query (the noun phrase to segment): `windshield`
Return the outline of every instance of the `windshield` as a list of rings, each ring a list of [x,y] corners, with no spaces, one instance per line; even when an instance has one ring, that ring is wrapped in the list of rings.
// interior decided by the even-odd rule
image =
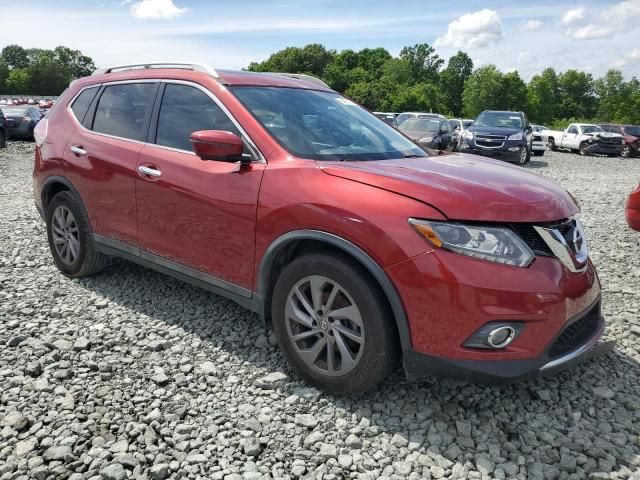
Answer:
[[[412,118],[403,122],[398,128],[402,131],[407,131],[430,132],[437,132],[441,121],[436,120],[432,120],[417,118]]]
[[[604,132],[604,131],[601,127],[597,126],[584,126],[583,124],[582,129],[582,133],[593,133]]]
[[[473,124],[474,126],[493,127],[502,127],[514,129],[521,129],[523,125],[522,118],[520,115],[508,112],[482,112],[475,120]]]
[[[636,126],[626,126],[624,127],[626,135],[636,136],[640,137],[640,127]]]
[[[410,156],[426,157],[426,153],[415,144],[387,124],[353,102],[333,92],[329,92],[281,87],[254,87],[236,86],[229,88],[243,104],[284,148],[299,157],[320,160],[374,160],[395,159]]]

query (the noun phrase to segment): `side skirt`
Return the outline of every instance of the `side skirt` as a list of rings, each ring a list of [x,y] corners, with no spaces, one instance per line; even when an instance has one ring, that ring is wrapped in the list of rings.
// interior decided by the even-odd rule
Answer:
[[[109,256],[115,256],[138,264],[175,278],[229,299],[243,307],[257,313],[262,312],[262,298],[250,290],[175,262],[166,259],[112,239],[97,234],[93,234],[94,241],[99,252]]]

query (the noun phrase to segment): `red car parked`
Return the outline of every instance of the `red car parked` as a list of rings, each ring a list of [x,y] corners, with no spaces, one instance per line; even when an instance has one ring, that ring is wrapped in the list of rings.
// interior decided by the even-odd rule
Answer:
[[[509,381],[565,367],[590,356],[604,328],[599,280],[591,261],[575,201],[561,186],[520,168],[469,155],[431,156],[392,127],[314,78],[301,75],[219,71],[197,64],[156,64],[110,68],[73,82],[36,131],[34,193],[36,205],[46,222],[50,248],[57,267],[70,278],[99,273],[109,255],[120,256],[193,283],[233,299],[270,322],[288,361],[309,383],[332,393],[359,393],[376,385],[402,362],[409,379],[435,373],[480,380]]]
[[[625,210],[626,214],[626,219],[628,224],[631,228],[635,230],[640,231],[640,183],[636,188],[630,195],[627,201]]]

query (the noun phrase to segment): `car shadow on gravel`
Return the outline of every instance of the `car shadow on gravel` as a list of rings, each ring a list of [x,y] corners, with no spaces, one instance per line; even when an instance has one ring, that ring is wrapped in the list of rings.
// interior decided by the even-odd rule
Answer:
[[[373,437],[385,432],[392,438],[391,445],[430,455],[436,464],[449,468],[453,462],[485,462],[490,473],[499,464],[509,479],[511,470],[526,463],[530,478],[560,478],[560,472],[590,472],[635,471],[640,463],[640,364],[619,350],[550,377],[537,378],[506,386],[485,386],[449,379],[432,379],[407,384],[400,369],[374,390],[358,397],[337,397],[323,394],[309,409],[328,404],[348,418],[357,418],[359,435]],[[252,383],[258,377],[276,370],[289,372],[291,379],[284,396],[306,388],[301,380],[288,369],[282,356],[273,346],[257,344],[269,334],[256,315],[223,298],[128,262],[115,260],[102,275],[80,280],[81,285],[128,311],[162,321],[169,327],[177,327],[254,366],[251,378],[241,378],[242,382]]]
[[[549,165],[548,162],[540,160],[531,160],[526,166],[525,168],[532,169],[537,169],[546,167]]]

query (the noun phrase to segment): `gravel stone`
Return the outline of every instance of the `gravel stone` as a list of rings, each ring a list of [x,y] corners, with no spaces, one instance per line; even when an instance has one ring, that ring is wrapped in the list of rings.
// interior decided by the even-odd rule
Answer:
[[[399,372],[362,397],[332,396],[307,385],[289,371],[271,332],[251,313],[225,299],[117,258],[98,276],[71,280],[59,273],[52,262],[43,224],[32,204],[33,143],[10,141],[7,149],[0,149],[0,442],[0,480],[101,480],[114,478],[167,479],[287,479],[418,480],[424,478],[533,480],[624,479],[640,480],[640,295],[640,253],[637,234],[626,228],[623,215],[625,198],[640,180],[640,159],[584,157],[563,152],[547,152],[525,168],[557,181],[579,199],[592,257],[603,285],[602,310],[608,322],[603,339],[618,341],[616,352],[557,374],[496,388],[453,380],[429,380],[408,384]]]

